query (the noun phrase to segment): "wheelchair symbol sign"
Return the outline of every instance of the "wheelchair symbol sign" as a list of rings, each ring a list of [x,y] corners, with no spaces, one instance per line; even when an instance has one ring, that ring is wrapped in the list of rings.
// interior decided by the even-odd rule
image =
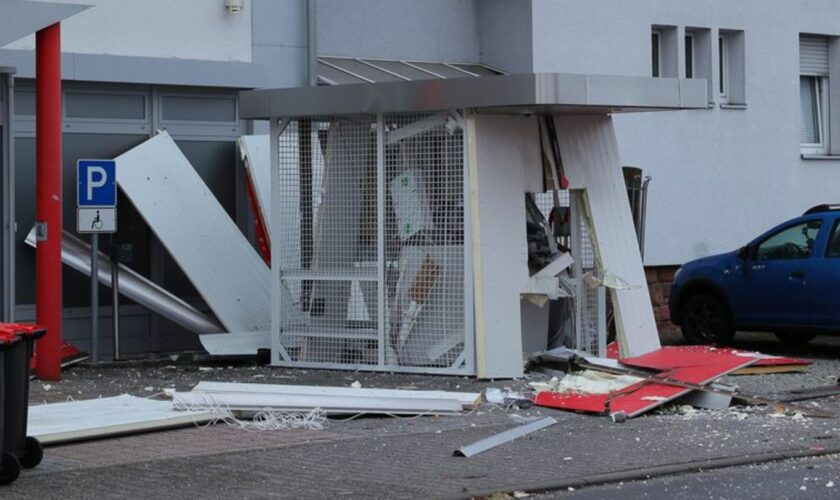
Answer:
[[[82,233],[112,233],[116,232],[116,208],[103,207],[101,208],[91,208],[79,207],[77,215],[77,232]]]

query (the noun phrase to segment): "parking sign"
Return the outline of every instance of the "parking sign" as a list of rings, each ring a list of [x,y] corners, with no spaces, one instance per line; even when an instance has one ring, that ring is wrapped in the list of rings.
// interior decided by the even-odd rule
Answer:
[[[115,160],[78,160],[77,165],[77,206],[82,207],[116,207],[117,192]]]

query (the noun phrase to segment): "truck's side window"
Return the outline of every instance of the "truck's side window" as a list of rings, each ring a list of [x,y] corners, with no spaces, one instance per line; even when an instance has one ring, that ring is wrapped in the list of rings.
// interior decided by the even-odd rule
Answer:
[[[834,224],[832,231],[829,237],[828,244],[826,252],[826,257],[840,257],[840,219],[837,219]]]
[[[810,257],[821,224],[821,220],[813,220],[795,225],[782,230],[763,241],[758,247],[756,254],[757,260],[777,260],[802,259]]]

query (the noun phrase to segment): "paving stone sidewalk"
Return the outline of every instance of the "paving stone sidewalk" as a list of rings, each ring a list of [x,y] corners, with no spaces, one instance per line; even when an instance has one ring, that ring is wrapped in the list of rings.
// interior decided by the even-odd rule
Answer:
[[[44,463],[37,469],[25,472],[15,484],[0,491],[2,498],[321,498],[436,498],[463,497],[477,491],[511,491],[532,485],[614,471],[639,469],[651,466],[776,451],[840,449],[840,419],[813,419],[796,416],[774,416],[764,407],[734,407],[725,411],[663,411],[616,424],[603,417],[573,414],[537,408],[505,411],[491,406],[460,417],[426,417],[407,419],[376,417],[330,422],[326,430],[250,432],[223,425],[176,430],[47,448]],[[347,385],[358,378],[366,386],[441,388],[470,391],[489,386],[523,386],[527,381],[481,382],[472,379],[336,372],[293,371],[265,368],[238,367],[216,370],[174,369],[172,377],[162,380],[159,367],[132,367],[135,373],[122,380],[118,374],[129,372],[123,368],[103,377],[101,369],[78,369],[76,375],[47,389],[38,381],[33,386],[33,400],[61,400],[73,392],[114,394],[131,387],[134,394],[152,393],[168,383],[189,385],[195,379],[235,379],[243,377],[263,382]],[[817,360],[808,373],[731,378],[745,389],[762,393],[832,383],[840,371],[840,350],[834,341],[805,352]],[[516,425],[508,414],[537,416],[552,415],[559,424],[468,459],[451,455],[456,448]],[[840,397],[818,401],[822,408],[840,413]]]

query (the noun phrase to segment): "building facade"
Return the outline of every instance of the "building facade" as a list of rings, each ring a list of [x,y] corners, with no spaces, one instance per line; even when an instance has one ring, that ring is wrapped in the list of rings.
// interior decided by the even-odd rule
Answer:
[[[708,79],[709,108],[661,114],[630,114],[615,117],[622,160],[652,177],[648,201],[645,262],[653,269],[669,270],[690,259],[738,248],[763,230],[814,205],[833,201],[840,179],[840,4],[833,0],[754,0],[730,1],[616,0],[201,0],[87,0],[92,7],[62,23],[64,94],[64,228],[74,230],[74,169],[77,158],[114,157],[164,128],[170,133],[225,208],[247,233],[252,227],[234,140],[244,133],[266,131],[264,124],[239,120],[238,93],[241,89],[300,86],[314,82],[318,71],[314,56],[483,64],[507,73],[557,72]],[[27,37],[0,48],[0,66],[15,67],[14,116],[0,122],[13,125],[15,216],[15,307],[17,320],[34,319],[34,251],[23,242],[34,221],[34,37]],[[129,265],[179,295],[200,305],[198,295],[127,200],[120,200],[118,246]],[[128,303],[121,309],[125,351],[163,351],[195,346],[195,338],[139,306]],[[88,333],[88,278],[68,269],[64,275],[65,337],[84,348]],[[652,289],[656,299],[663,301],[667,283]],[[108,315],[109,294],[101,293],[103,312]]]

